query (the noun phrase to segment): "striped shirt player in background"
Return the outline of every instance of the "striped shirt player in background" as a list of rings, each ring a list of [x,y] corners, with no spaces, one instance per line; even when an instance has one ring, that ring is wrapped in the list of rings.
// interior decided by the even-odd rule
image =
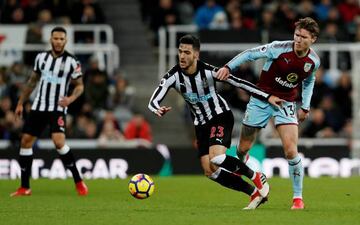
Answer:
[[[317,54],[310,47],[316,40],[319,34],[319,25],[311,18],[308,17],[295,22],[294,41],[275,41],[266,45],[244,51],[238,55],[217,72],[217,78],[223,80],[229,79],[229,74],[237,68],[243,63],[256,60],[260,58],[265,58],[266,60],[257,86],[268,93],[276,95],[285,100],[280,108],[275,108],[266,102],[254,97],[251,98],[248,104],[243,123],[238,151],[239,158],[248,159],[247,154],[254,142],[257,134],[261,128],[265,127],[271,117],[274,117],[275,125],[281,139],[285,155],[288,161],[289,167],[289,174],[293,184],[293,202],[292,209],[304,209],[304,204],[302,198],[302,192],[304,171],[297,147],[298,137],[298,122],[304,121],[309,115],[311,97],[313,92],[316,71],[320,65],[320,60]],[[301,85],[302,89],[302,105],[296,112],[296,100],[298,96],[298,90]]]
[[[39,81],[36,97],[32,105],[31,110],[24,124],[19,155],[19,161],[21,169],[21,186],[10,196],[24,196],[31,195],[30,182],[31,169],[33,158],[33,151],[32,147],[34,143],[48,125],[50,126],[51,137],[63,163],[72,173],[76,189],[79,195],[88,195],[88,188],[82,180],[76,166],[74,157],[69,147],[65,142],[65,135],[66,115],[67,107],[79,97],[83,92],[84,88],[80,63],[76,59],[74,56],[65,51],[65,46],[67,41],[66,30],[61,27],[55,27],[51,32],[51,37],[50,39],[52,50],[40,53],[36,56],[34,69],[18,101],[15,113],[18,119],[22,118],[23,110],[23,104],[27,101]],[[70,82],[75,86],[70,96],[68,92]]]
[[[180,40],[178,51],[179,64],[175,65],[161,80],[159,85],[154,92],[151,98],[148,106],[151,111],[160,117],[164,116],[172,108],[159,105],[166,95],[169,89],[174,88],[184,98],[190,109],[194,122],[201,165],[206,176],[224,186],[239,191],[243,192],[250,196],[250,203],[245,209],[254,209],[267,200],[267,196],[269,192],[269,186],[266,181],[266,177],[260,173],[256,173],[246,166],[243,162],[236,158],[225,154],[227,148],[229,148],[231,143],[231,137],[234,121],[232,113],[227,103],[221,96],[217,94],[215,81],[219,81],[215,78],[217,68],[203,62],[199,61],[200,43],[199,39],[191,35],[185,35]],[[277,103],[281,103],[281,99],[263,92],[254,85],[246,81],[230,75],[230,77],[226,82],[230,84],[243,89],[258,97],[278,106]],[[253,186],[243,180],[239,174],[244,175],[252,180],[256,187]],[[226,163],[222,163],[223,159],[227,158]]]

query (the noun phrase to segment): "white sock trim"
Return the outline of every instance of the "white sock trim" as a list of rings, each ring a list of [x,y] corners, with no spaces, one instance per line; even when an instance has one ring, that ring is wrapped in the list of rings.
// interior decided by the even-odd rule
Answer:
[[[254,180],[256,178],[257,172],[254,171],[254,173],[251,179],[252,180]]]
[[[61,149],[57,149],[57,150],[60,155],[64,155],[68,153],[70,151],[70,147],[69,146],[65,144]]]
[[[255,194],[258,190],[255,186],[253,193],[252,191],[251,196]]]
[[[226,154],[220,154],[222,155],[218,155],[214,157],[210,160],[212,163],[218,166],[221,165],[224,161],[226,157]]]
[[[215,180],[216,180],[219,175],[221,171],[221,170],[220,166],[218,169],[209,176],[210,179]]]
[[[19,155],[24,156],[29,156],[33,155],[33,149],[31,148],[20,148],[20,150]]]

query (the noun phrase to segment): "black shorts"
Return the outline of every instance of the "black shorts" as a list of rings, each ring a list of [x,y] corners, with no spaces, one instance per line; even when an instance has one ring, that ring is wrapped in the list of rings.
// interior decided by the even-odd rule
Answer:
[[[23,133],[25,133],[29,134],[33,136],[39,137],[48,125],[50,126],[50,133],[54,133],[59,132],[65,133],[66,117],[65,113],[56,111],[50,112],[35,111],[31,110],[28,116],[25,121],[25,123],[23,127]]]
[[[205,125],[201,125],[195,126],[195,131],[197,140],[198,152],[199,157],[209,154],[209,147],[213,145],[222,145],[229,148],[231,144],[232,132],[234,123],[234,119],[233,115],[231,111],[226,112],[221,114],[213,118],[207,123]]]

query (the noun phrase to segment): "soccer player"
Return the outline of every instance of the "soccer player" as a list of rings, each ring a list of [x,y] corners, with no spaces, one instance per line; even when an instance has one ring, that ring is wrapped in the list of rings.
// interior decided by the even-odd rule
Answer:
[[[174,88],[184,98],[190,109],[194,122],[201,164],[206,176],[224,186],[235,190],[244,192],[250,196],[250,202],[246,209],[255,209],[262,203],[267,200],[267,196],[269,192],[269,186],[264,175],[258,172],[254,172],[241,161],[234,157],[225,154],[226,150],[231,145],[231,137],[234,121],[233,115],[227,103],[221,96],[217,94],[215,82],[218,81],[215,77],[217,69],[213,66],[199,61],[200,43],[199,39],[191,35],[185,35],[180,40],[180,44],[178,50],[178,55],[179,63],[172,68],[161,80],[159,85],[154,92],[149,102],[148,108],[158,116],[161,117],[171,110],[171,107],[159,105],[167,93],[170,88]],[[230,84],[248,91],[259,98],[272,104],[276,105],[282,101],[277,97],[266,93],[262,91],[254,85],[246,81],[230,75],[227,81]],[[238,175],[239,173],[251,179],[254,183],[256,188],[245,181]],[[235,173],[229,171],[229,170],[237,172]]]
[[[78,195],[88,195],[88,188],[82,180],[76,166],[74,157],[69,147],[65,142],[65,128],[67,107],[79,97],[83,93],[84,87],[82,79],[81,65],[76,58],[65,50],[65,46],[67,42],[66,30],[62,27],[55,27],[51,32],[51,37],[50,39],[52,50],[39,53],[36,57],[33,71],[19,98],[15,112],[18,120],[22,117],[23,109],[23,105],[28,99],[39,81],[40,82],[36,97],[32,105],[31,110],[24,124],[19,155],[19,161],[21,169],[21,186],[10,196],[31,196],[30,179],[33,156],[33,151],[32,147],[38,136],[39,137],[48,124],[50,127],[51,137],[63,163],[72,173]],[[70,81],[75,85],[71,95],[67,95]]]
[[[298,137],[298,122],[301,122],[308,117],[310,108],[310,103],[315,80],[315,74],[320,64],[320,60],[318,56],[310,46],[316,41],[319,34],[319,25],[311,18],[307,17],[299,20],[295,23],[294,40],[288,41],[277,41],[242,52],[235,57],[217,72],[217,78],[221,80],[225,80],[231,77],[230,73],[238,68],[241,64],[262,58],[266,58],[257,87],[268,93],[278,96],[286,101],[282,103],[282,108],[277,108],[272,106],[267,102],[260,99],[256,96],[251,97],[244,117],[240,140],[237,150],[239,157],[246,161],[248,157],[247,153],[253,145],[256,136],[260,129],[265,127],[271,117],[274,117],[275,124],[283,145],[284,153],[289,165],[289,173],[293,186],[293,204],[291,209],[304,209],[304,203],[302,197],[303,181],[304,171],[297,147]],[[302,89],[302,103],[301,108],[296,111],[296,99],[298,95],[298,90],[301,85]]]

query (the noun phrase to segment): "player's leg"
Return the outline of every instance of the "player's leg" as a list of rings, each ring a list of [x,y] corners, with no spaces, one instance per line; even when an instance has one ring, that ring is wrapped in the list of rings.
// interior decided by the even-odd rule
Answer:
[[[203,156],[201,158],[201,163],[206,175],[211,179],[226,187],[239,191],[243,192],[250,196],[252,194],[256,192],[256,189],[245,181],[238,175],[224,168],[218,166],[212,163],[211,159],[219,155],[225,155],[226,147],[219,145],[212,145],[209,150],[209,155]]]
[[[289,176],[292,181],[293,189],[293,208],[300,209],[304,208],[304,205],[302,199],[303,179],[304,175],[304,171],[301,160],[300,156],[298,154],[297,143],[298,145],[298,122],[296,112],[296,106],[295,102],[283,102],[282,109],[278,110],[274,112],[274,121],[278,132],[281,139],[284,151],[285,156],[288,161],[289,167]]]
[[[239,143],[237,147],[237,154],[240,160],[246,163],[249,157],[248,152],[254,144],[256,137],[260,129],[266,126],[273,113],[273,108],[268,102],[258,99],[254,97],[251,97],[246,109],[241,129],[240,138]]]
[[[258,132],[259,132],[259,128],[251,127],[243,124],[241,128],[241,131],[239,143],[237,147],[237,155],[241,161],[245,162],[246,163],[249,158],[249,154],[248,153],[254,143]]]
[[[47,125],[48,119],[44,113],[33,111],[31,111],[25,121],[23,128],[23,132],[21,140],[19,155],[19,162],[21,170],[21,184],[20,188],[18,188],[16,192],[13,193],[9,196],[22,196],[31,195],[30,182],[31,170],[33,159],[33,151],[32,147],[37,138],[41,133]]]
[[[252,180],[259,191],[263,197],[267,196],[269,192],[269,186],[264,175],[260,173],[256,173],[252,170],[242,161],[235,157],[225,154],[227,148],[230,147],[231,141],[231,134],[234,122],[232,112],[227,112],[222,115],[218,117],[214,120],[210,126],[210,136],[209,141],[210,145],[209,152],[210,159],[212,163],[227,170],[231,172],[235,172],[245,176]]]
[[[76,162],[74,157],[71,151],[69,146],[65,142],[65,130],[66,118],[64,113],[60,112],[52,112],[50,116],[51,116],[50,128],[51,132],[51,137],[59,155],[65,167],[71,171],[75,184],[77,191],[79,195],[88,195],[88,189],[82,179],[76,166]]]
[[[292,181],[293,189],[293,202],[294,204],[292,208],[300,209],[304,208],[302,197],[304,171],[302,164],[301,157],[299,156],[297,148],[298,134],[298,129],[297,125],[282,125],[277,127],[283,145],[285,156],[288,161],[289,167],[289,176]]]
[[[245,163],[238,159],[232,156],[226,155],[225,152],[224,153],[216,155],[215,154],[212,158],[210,153],[211,162],[216,165],[227,170],[228,171],[239,176],[243,175],[247,177],[252,180],[256,187],[259,191],[261,195],[261,196],[266,197],[268,196],[270,188],[265,175],[259,172],[256,172],[249,168]],[[212,145],[210,149],[214,147]],[[216,145],[214,146],[218,146],[220,145]]]
[[[74,157],[71,151],[69,146],[65,144],[65,135],[66,134],[57,132],[58,133],[52,133],[52,139],[59,155],[65,167],[71,171],[77,191],[79,195],[87,195],[88,193],[88,189],[84,182],[83,181],[76,166],[76,162]]]
[[[243,192],[250,196],[250,201],[248,205],[243,209],[255,209],[261,204],[267,201],[267,197],[262,197],[258,189],[251,185],[247,182],[239,175],[229,171],[224,168],[219,167],[213,164],[210,159],[211,155],[216,157],[216,154],[221,155],[225,153],[226,149],[224,146],[218,145],[211,146],[209,152],[212,154],[201,157],[201,163],[206,175],[211,179],[225,187],[229,188],[234,190]]]
[[[36,141],[36,137],[33,136],[29,134],[23,134],[21,140],[21,146],[19,154],[19,161],[21,172],[21,184],[20,188],[18,188],[16,192],[13,193],[9,196],[26,196],[31,195],[30,182],[31,170],[33,159],[33,151],[32,147],[35,141]]]

